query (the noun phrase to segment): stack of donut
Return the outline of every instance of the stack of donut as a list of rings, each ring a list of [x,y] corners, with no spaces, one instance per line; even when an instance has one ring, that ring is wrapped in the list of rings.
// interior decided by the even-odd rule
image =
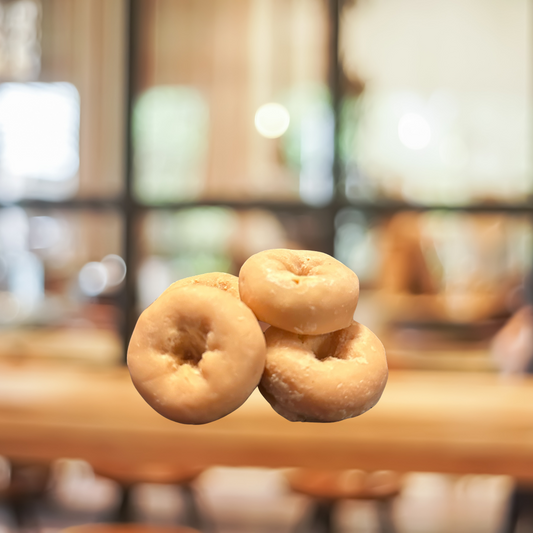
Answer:
[[[360,415],[376,404],[384,389],[388,375],[385,351],[380,341],[369,329],[353,320],[359,294],[359,282],[354,272],[330,256],[319,252],[278,249],[261,252],[249,258],[242,267],[238,278],[229,274],[215,273],[192,277],[175,282],[141,315],[132,336],[128,351],[128,364],[133,383],[145,400],[162,415],[179,423],[200,424],[217,420],[239,407],[257,386],[275,411],[290,421],[333,422]],[[258,320],[270,325],[264,334]]]

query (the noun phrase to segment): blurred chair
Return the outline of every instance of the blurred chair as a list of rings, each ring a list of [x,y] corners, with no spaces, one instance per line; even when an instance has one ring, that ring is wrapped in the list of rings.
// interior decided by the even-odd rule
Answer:
[[[113,480],[121,487],[121,498],[115,518],[117,522],[128,522],[133,521],[132,508],[132,494],[134,486],[142,483],[174,485],[180,488],[185,510],[183,521],[186,526],[201,529],[206,526],[206,517],[202,515],[199,509],[192,483],[205,469],[201,467],[182,467],[176,468],[160,463],[122,464],[102,463],[91,464],[95,474]]]
[[[73,526],[65,529],[60,533],[200,533],[199,531],[188,527],[180,527],[160,526],[145,524],[84,524],[86,525]]]
[[[19,530],[28,527],[37,527],[37,517],[35,511],[35,507],[37,502],[44,497],[48,488],[50,479],[50,465],[46,464],[14,461],[6,461],[6,465],[9,470],[6,483],[0,489],[0,501],[4,501],[11,515],[15,525]]]
[[[360,470],[330,471],[306,469],[296,469],[287,473],[286,477],[292,491],[312,498],[312,505],[309,513],[296,527],[297,532],[330,533],[335,532],[334,521],[334,514],[337,504],[343,500],[364,500],[374,502],[376,508],[379,531],[383,533],[396,533],[392,512],[392,505],[394,498],[401,492],[402,479],[399,474],[389,471],[380,471],[368,473]]]
[[[491,351],[492,357],[501,373],[507,375],[517,375],[529,373],[533,373],[533,305],[526,305],[518,309],[498,332],[494,337],[491,344]]]
[[[492,356],[501,372],[506,375],[533,374],[533,305],[525,305],[515,312],[501,330],[497,333],[492,342],[491,348]],[[508,508],[501,527],[501,533],[513,533],[517,531],[519,521],[527,521],[529,530],[533,530],[533,483],[516,482],[508,504]],[[526,299],[531,301],[531,280],[526,280]]]
[[[529,485],[517,482],[512,492],[509,500],[507,510],[502,525],[500,529],[500,533],[515,533],[518,531],[533,531],[533,483]],[[519,522],[528,524],[521,528],[518,527]]]

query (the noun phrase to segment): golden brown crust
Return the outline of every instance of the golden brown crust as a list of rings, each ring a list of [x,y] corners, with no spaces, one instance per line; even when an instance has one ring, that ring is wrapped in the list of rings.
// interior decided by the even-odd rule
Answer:
[[[141,395],[154,409],[167,418],[181,423],[198,424],[210,422],[229,414],[245,401],[260,381],[265,361],[265,342],[260,326],[249,308],[227,292],[198,284],[165,291],[140,317],[132,336],[128,351],[128,365],[133,383]]]
[[[216,288],[226,292],[236,298],[240,299],[239,294],[238,277],[227,273],[213,272],[189,277],[178,280],[170,285],[165,291],[165,292],[188,286],[197,286],[199,285]]]
[[[337,260],[324,253],[309,251],[274,249],[256,254],[248,259],[242,267],[239,276],[239,289],[241,300],[250,307],[259,320],[293,333],[308,335],[318,335],[338,330],[347,327],[351,324],[359,295],[359,282],[355,273]]]
[[[354,417],[365,412],[375,405],[381,396],[387,380],[388,372],[384,347],[376,335],[363,325],[353,321],[348,328],[328,334],[313,336],[298,335],[272,327],[265,334],[267,345],[267,356],[265,369],[259,388],[267,400],[279,414],[291,421],[332,422]]]

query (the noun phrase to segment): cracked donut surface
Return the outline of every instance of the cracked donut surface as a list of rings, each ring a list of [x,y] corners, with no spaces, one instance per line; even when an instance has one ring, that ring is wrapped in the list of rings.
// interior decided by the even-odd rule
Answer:
[[[202,424],[216,420],[230,413],[243,403],[259,383],[265,364],[265,340],[258,322],[251,310],[230,293],[215,287],[199,284],[185,285],[164,292],[140,317],[131,338],[128,350],[128,365],[133,383],[140,394],[154,409],[164,416],[177,422],[192,424]]]

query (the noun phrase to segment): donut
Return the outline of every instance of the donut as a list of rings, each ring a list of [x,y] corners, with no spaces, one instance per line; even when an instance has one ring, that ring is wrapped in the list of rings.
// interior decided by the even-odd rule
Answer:
[[[168,419],[185,424],[202,424],[216,420],[228,414],[241,405],[258,385],[264,368],[266,351],[265,339],[257,320],[251,310],[228,292],[212,287],[196,284],[165,291],[139,318],[130,341],[127,358],[129,370],[134,386],[149,405]]]
[[[241,300],[252,309],[258,319],[278,328],[297,334],[310,335],[320,335],[348,327],[352,322],[359,295],[359,282],[355,273],[340,262],[328,255],[320,252],[278,249],[261,252],[250,257],[242,266],[239,275],[239,289]]]
[[[377,403],[385,387],[388,375],[387,362],[384,348],[378,337],[362,324],[353,321],[349,327],[332,333],[315,336],[298,335],[271,326],[265,333],[267,348],[266,366],[259,387],[260,391],[276,412],[290,421],[332,422],[354,417],[366,412]]]
[[[239,299],[238,277],[227,273],[213,272],[215,273],[208,273],[181,279],[171,284],[164,292],[187,286],[195,286],[200,285],[217,288],[224,291],[238,299]]]
[[[215,273],[208,273],[181,279],[171,284],[165,291],[170,291],[180,287],[202,285],[219,289],[224,291],[240,300],[238,282],[238,277],[227,273],[213,272]],[[269,324],[259,321],[260,328],[264,331],[269,328]]]

